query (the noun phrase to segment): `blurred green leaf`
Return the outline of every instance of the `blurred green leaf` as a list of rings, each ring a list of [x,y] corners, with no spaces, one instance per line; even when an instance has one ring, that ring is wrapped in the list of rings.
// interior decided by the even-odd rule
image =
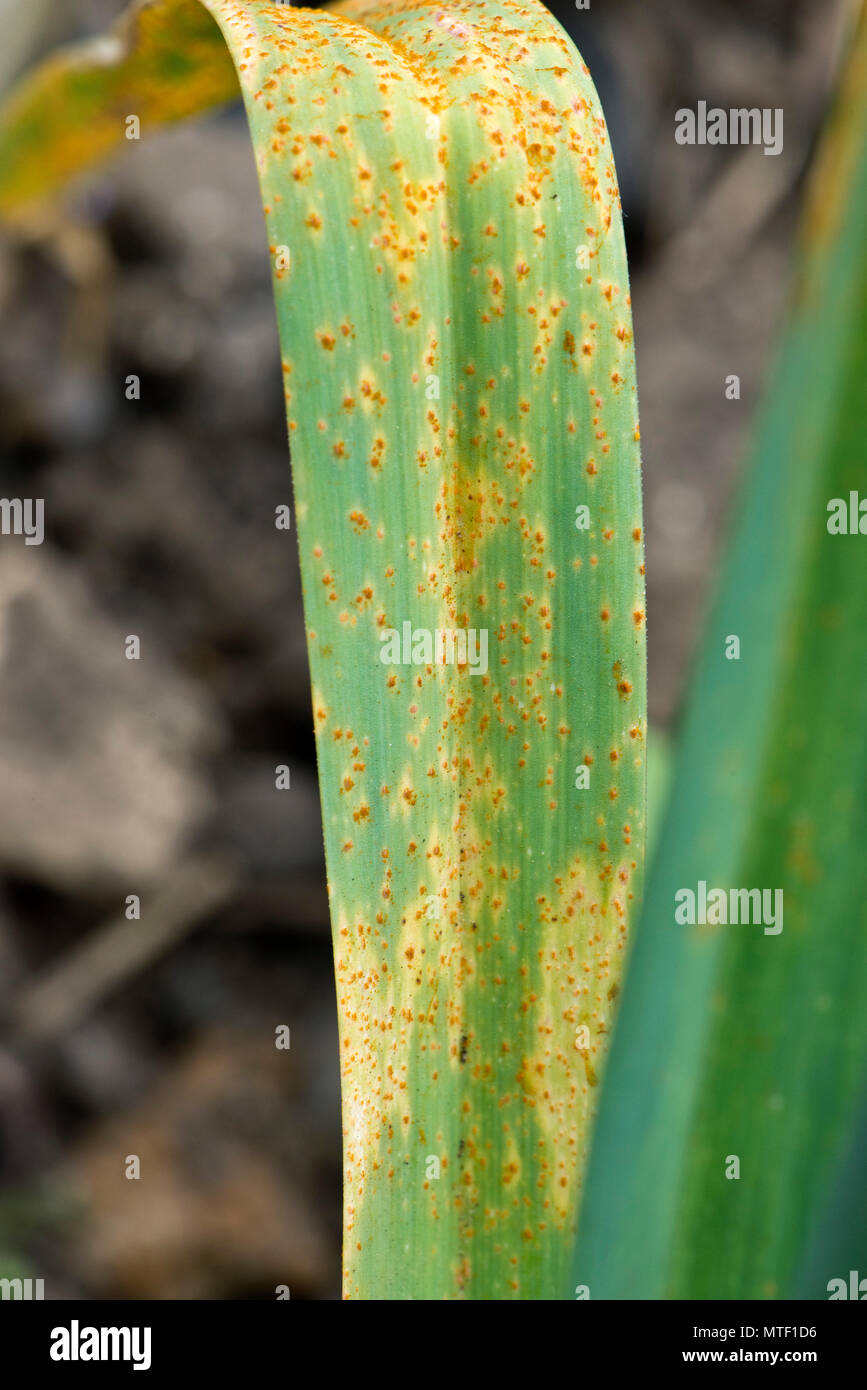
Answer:
[[[652,862],[653,853],[659,838],[664,818],[670,790],[672,770],[672,752],[670,738],[666,732],[652,726],[648,729],[647,750],[647,828],[646,851],[648,862]]]
[[[867,1282],[861,1290],[861,1280],[867,1281],[867,1102],[862,1102],[844,1158],[835,1174],[805,1254],[794,1291],[795,1298],[828,1299],[832,1292],[840,1293],[839,1280],[847,1287],[845,1297],[851,1297],[853,1284],[858,1286],[857,1296],[860,1302],[867,1297]]]
[[[589,1284],[592,1298],[774,1298],[791,1296],[796,1270],[850,1133],[867,1055],[867,535],[831,535],[827,528],[830,499],[867,495],[867,18],[863,10],[853,52],[814,177],[783,349],[749,468],[745,503],[700,659],[674,774],[669,810],[627,976],[586,1183],[574,1283]],[[675,923],[675,893],[703,881],[710,887],[784,889],[784,927],[778,936],[753,925],[686,927]],[[725,659],[728,636],[740,637],[741,660]],[[740,1159],[740,1180],[725,1177],[730,1156]]]

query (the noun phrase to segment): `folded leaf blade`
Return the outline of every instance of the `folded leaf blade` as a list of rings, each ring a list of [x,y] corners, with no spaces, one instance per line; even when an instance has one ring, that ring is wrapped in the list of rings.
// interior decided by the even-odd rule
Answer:
[[[209,0],[236,63],[254,142],[272,260],[292,455],[340,1010],[345,1170],[345,1291],[348,1297],[529,1298],[559,1295],[568,1273],[587,1138],[643,863],[645,772],[644,596],[637,412],[628,282],[616,182],[603,119],[586,68],[557,24],[537,3],[404,4],[315,12],[230,0]]]

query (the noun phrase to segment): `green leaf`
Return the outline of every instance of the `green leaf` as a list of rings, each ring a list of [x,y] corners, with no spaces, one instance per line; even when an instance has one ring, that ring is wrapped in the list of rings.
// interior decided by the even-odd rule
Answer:
[[[306,11],[236,0],[209,0],[237,67],[253,137],[272,259],[295,487],[340,1010],[345,1168],[345,1295],[366,1298],[535,1298],[560,1294],[569,1269],[584,1156],[630,922],[641,884],[644,835],[645,645],[638,432],[630,301],[616,178],[604,121],[588,73],[567,37],[541,4],[473,0]],[[127,52],[114,64],[64,58],[15,96],[0,130],[0,152],[25,150],[0,183],[0,208],[35,193],[41,169],[79,169],[95,119],[100,154],[131,112],[174,119],[195,93],[225,96],[225,64],[189,2],[160,0],[127,26]],[[182,99],[169,69],[178,21],[194,46],[197,67]],[[468,661],[438,661],[435,633],[468,642]],[[65,107],[61,147],[47,145],[57,118],[34,119],[49,98]]]
[[[660,729],[652,726],[648,729],[647,744],[647,832],[645,851],[648,861],[652,862],[658,838],[664,819],[670,788],[672,769],[672,753],[669,735]]]
[[[590,1166],[575,1276],[597,1298],[770,1298],[791,1296],[795,1271],[852,1123],[867,1058],[867,857],[867,683],[867,536],[828,533],[830,499],[867,498],[867,21],[863,13],[851,63],[814,179],[785,342],[751,464],[745,502],[701,656],[674,775],[671,801],[629,969]],[[783,889],[783,930],[775,936],[756,925],[685,927],[675,922],[675,894],[704,881],[710,887]],[[741,660],[725,659],[730,635],[740,636]],[[740,1161],[740,1179],[725,1177],[729,1155]]]
[[[852,1134],[821,1210],[800,1268],[794,1291],[794,1297],[805,1299],[856,1298],[861,1302],[867,1294],[867,1186],[864,1181],[867,1168],[867,1105],[863,1102],[852,1129]]]

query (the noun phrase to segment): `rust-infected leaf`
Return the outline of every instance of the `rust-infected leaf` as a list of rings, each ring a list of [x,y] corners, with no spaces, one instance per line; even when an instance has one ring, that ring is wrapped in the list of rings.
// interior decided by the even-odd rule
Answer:
[[[237,0],[208,0],[235,62],[252,130],[272,259],[294,477],[330,889],[340,1021],[345,1155],[345,1290],[347,1297],[528,1298],[556,1296],[565,1288],[592,1112],[643,866],[645,755],[644,596],[637,411],[629,292],[617,184],[604,121],[587,71],[564,32],[536,0],[343,6],[315,12]],[[142,91],[134,52],[116,69],[88,70],[120,116],[123,90]],[[196,80],[213,100],[224,93],[225,65],[202,29]],[[192,23],[190,0],[160,1],[150,18],[169,43],[173,20]],[[32,91],[23,89],[0,128],[0,149],[18,141]],[[80,165],[82,129],[55,164]],[[21,178],[0,185],[0,207],[21,196]],[[36,83],[68,84],[62,64]]]

